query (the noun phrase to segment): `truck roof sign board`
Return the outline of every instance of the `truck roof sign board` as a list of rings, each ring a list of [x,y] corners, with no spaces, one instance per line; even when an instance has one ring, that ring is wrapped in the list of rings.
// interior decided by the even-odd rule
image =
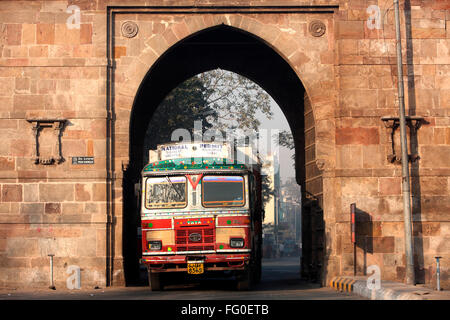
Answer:
[[[181,143],[161,145],[158,146],[158,152],[160,155],[160,160],[170,160],[184,158],[228,158],[230,155],[230,149],[227,144],[219,143],[210,143],[200,142],[198,143]]]

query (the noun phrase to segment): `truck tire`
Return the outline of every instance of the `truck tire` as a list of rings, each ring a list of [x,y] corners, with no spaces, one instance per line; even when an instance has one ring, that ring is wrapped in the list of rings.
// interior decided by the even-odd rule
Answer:
[[[149,285],[151,291],[161,291],[162,289],[162,283],[161,274],[152,272],[149,269],[148,273],[148,277]]]

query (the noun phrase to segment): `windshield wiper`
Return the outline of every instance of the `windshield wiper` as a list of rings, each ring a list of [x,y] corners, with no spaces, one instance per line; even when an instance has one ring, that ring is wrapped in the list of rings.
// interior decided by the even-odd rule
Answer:
[[[183,197],[178,191],[175,187],[171,180],[170,179],[168,175],[165,176],[166,179],[170,184],[172,188],[173,188],[180,198],[181,199],[183,199]]]

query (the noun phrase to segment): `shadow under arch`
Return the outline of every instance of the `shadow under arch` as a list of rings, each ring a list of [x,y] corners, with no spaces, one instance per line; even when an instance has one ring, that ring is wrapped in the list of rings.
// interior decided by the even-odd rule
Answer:
[[[289,124],[294,140],[296,153],[295,162],[296,180],[304,191],[305,173],[305,159],[304,102],[307,98],[303,84],[289,63],[263,40],[254,35],[240,29],[224,25],[220,25],[200,31],[178,42],[163,54],[153,65],[147,73],[139,87],[132,108],[130,122],[129,166],[124,173],[123,186],[123,251],[125,278],[127,286],[139,282],[139,250],[136,238],[136,230],[140,226],[139,205],[134,194],[134,184],[138,182],[142,166],[144,137],[152,115],[168,93],[184,81],[200,73],[219,68],[239,74],[255,82],[273,98],[283,112]]]

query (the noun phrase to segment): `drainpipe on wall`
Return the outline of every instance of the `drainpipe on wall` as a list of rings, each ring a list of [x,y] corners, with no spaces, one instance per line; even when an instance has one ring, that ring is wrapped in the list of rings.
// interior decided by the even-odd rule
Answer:
[[[415,276],[413,252],[412,232],[410,187],[409,168],[409,163],[407,148],[406,125],[405,116],[404,91],[402,61],[401,38],[400,26],[399,5],[398,0],[394,0],[395,13],[396,35],[397,62],[398,74],[398,89],[399,111],[400,132],[401,144],[402,181],[403,201],[404,223],[404,236],[405,244],[406,266],[406,284],[415,285]]]
[[[52,254],[48,254],[48,255],[50,258],[50,284],[49,288],[53,290],[56,290],[54,283],[54,279],[53,264],[53,257],[56,255]]]
[[[113,141],[114,133],[114,113],[113,106],[114,84],[113,60],[114,54],[114,13],[113,8],[107,6],[107,26],[106,35],[107,39],[106,44],[107,56],[106,77],[106,111],[107,115],[106,120],[107,125],[106,128],[107,132],[106,145],[106,215],[106,279],[106,286],[112,286],[114,280],[113,276],[114,270],[114,247],[115,243],[114,232],[115,221],[114,212],[114,179],[115,175],[114,158],[114,145]]]

